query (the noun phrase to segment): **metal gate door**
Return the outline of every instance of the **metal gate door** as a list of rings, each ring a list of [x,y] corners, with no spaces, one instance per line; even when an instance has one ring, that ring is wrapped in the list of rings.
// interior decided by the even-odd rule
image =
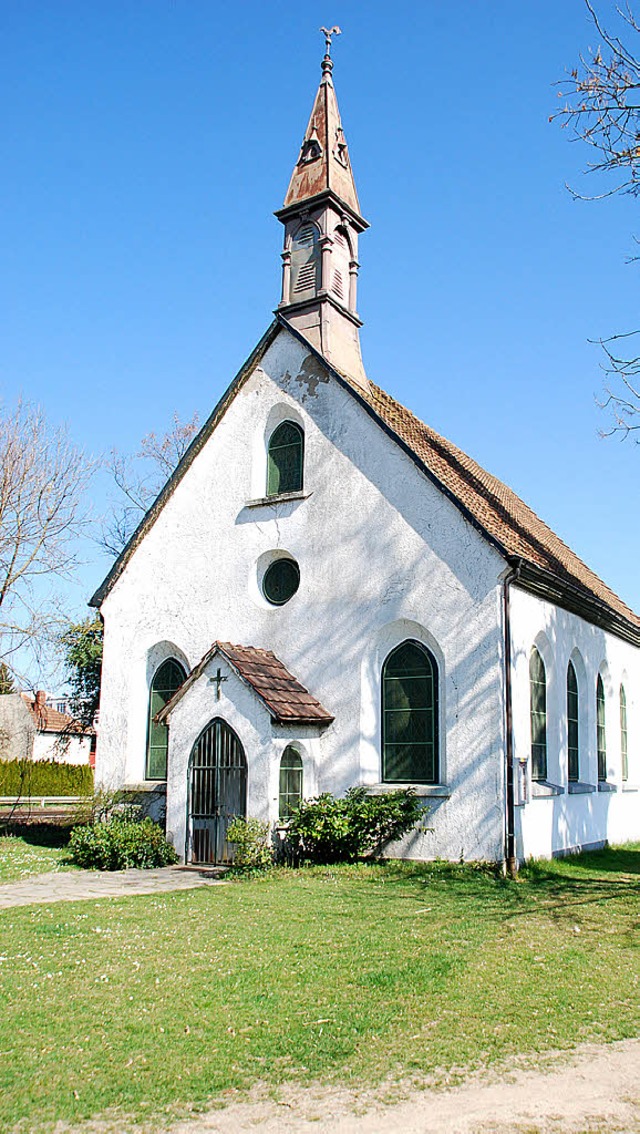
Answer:
[[[235,732],[221,718],[215,718],[205,729],[194,746],[191,756],[189,774],[189,831],[188,860],[194,863],[223,863],[232,861],[233,853],[226,839],[227,828],[234,816],[246,816],[246,795],[247,765],[243,748]]]

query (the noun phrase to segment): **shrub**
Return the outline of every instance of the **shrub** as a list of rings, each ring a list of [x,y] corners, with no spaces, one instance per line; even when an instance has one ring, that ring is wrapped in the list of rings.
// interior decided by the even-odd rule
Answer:
[[[106,822],[77,826],[72,830],[69,845],[69,859],[80,867],[103,870],[118,870],[132,867],[149,868],[170,865],[179,860],[175,850],[167,841],[160,827],[148,817],[140,820],[127,814],[115,814]]]
[[[33,761],[25,759],[17,759],[8,761],[0,761],[0,796],[19,797],[24,799],[34,796],[52,796],[69,797],[91,795],[94,785],[93,769],[87,765],[79,765],[59,763],[54,760]]]
[[[400,789],[380,795],[369,795],[365,786],[349,789],[344,798],[337,799],[328,793],[301,803],[291,818],[287,834],[288,851],[291,858],[307,860],[317,863],[334,863],[340,861],[353,861],[360,857],[381,855],[385,845],[403,836],[424,816],[424,809],[412,789]]]
[[[236,817],[227,828],[227,840],[235,845],[234,866],[242,870],[262,870],[267,869],[273,864],[273,854],[271,848],[268,844],[269,824],[258,819]]]

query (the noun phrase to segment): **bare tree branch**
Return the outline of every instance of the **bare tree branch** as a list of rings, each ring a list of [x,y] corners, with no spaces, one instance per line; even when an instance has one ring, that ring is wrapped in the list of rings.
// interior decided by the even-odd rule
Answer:
[[[617,194],[640,195],[640,59],[636,53],[640,46],[634,35],[640,35],[640,27],[630,3],[614,9],[624,26],[625,38],[611,33],[605,28],[590,0],[584,1],[601,42],[599,47],[580,57],[580,62],[558,86],[558,97],[566,100],[563,109],[550,116],[550,120],[559,119],[562,127],[571,129],[573,139],[585,142],[596,156],[585,172],[615,175],[616,181],[612,188],[590,197],[584,197],[568,186],[575,199],[599,200]],[[602,367],[607,376],[604,400],[599,404],[611,415],[612,427],[601,432],[602,436],[617,435],[624,439],[631,437],[640,444],[640,355],[624,357],[616,345],[637,335],[637,330],[596,340],[604,351],[605,361]],[[630,256],[628,262],[637,262],[638,256]]]
[[[197,412],[188,422],[182,422],[177,412],[173,412],[173,426],[160,438],[153,431],[142,439],[140,451],[133,456],[124,456],[114,448],[107,459],[106,464],[118,491],[112,514],[103,523],[99,543],[110,554],[117,557],[126,545],[138,524],[184,455],[198,429],[199,421]]]
[[[58,633],[60,616],[54,597],[43,593],[42,583],[48,580],[71,578],[77,563],[77,539],[85,527],[84,495],[92,470],[92,463],[70,441],[66,430],[49,428],[42,409],[21,401],[13,411],[0,411],[0,658],[16,673],[15,657],[28,645],[35,657],[40,659]]]

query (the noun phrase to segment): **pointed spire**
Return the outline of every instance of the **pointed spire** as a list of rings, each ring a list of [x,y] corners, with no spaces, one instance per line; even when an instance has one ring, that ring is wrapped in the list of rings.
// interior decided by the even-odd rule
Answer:
[[[360,217],[360,208],[332,78],[333,62],[330,55],[331,37],[340,33],[340,29],[336,27],[329,30],[321,28],[325,36],[326,50],[321,67],[321,80],[298,159],[292,175],[284,203],[285,210],[330,189],[356,216]]]
[[[358,248],[359,235],[369,226],[361,214],[332,79],[333,64],[330,54],[331,39],[340,29],[323,29],[326,45],[320,85],[283,207],[275,214],[285,227],[282,257],[282,292],[278,312],[338,370],[363,389],[369,389],[360,351],[359,329],[362,324],[357,312]]]

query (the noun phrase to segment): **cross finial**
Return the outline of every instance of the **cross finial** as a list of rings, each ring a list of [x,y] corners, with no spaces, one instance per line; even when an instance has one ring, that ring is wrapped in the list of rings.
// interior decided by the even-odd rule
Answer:
[[[341,30],[337,25],[329,29],[321,26],[320,31],[324,34],[325,38],[326,55],[330,57],[331,47],[331,42],[334,35],[341,35]]]

